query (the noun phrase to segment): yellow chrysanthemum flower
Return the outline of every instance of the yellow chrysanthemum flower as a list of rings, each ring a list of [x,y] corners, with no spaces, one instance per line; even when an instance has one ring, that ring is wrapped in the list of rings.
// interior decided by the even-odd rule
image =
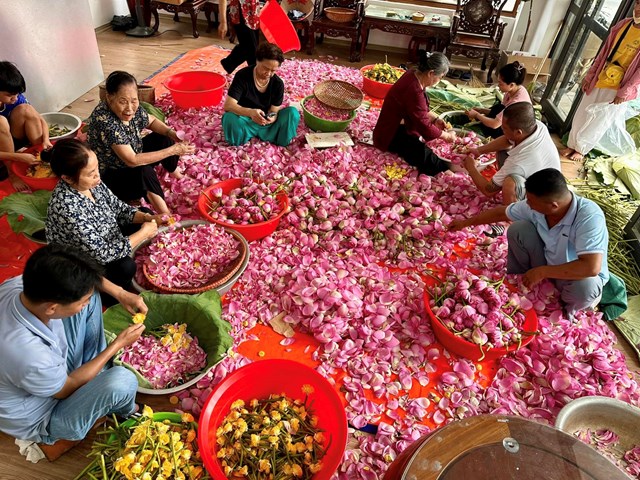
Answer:
[[[258,464],[259,472],[263,472],[267,474],[269,474],[271,470],[271,464],[268,460],[264,459],[261,459]]]
[[[192,414],[186,412],[181,415],[181,421],[185,423],[194,422],[195,420]]]
[[[135,324],[139,324],[144,322],[146,318],[146,315],[142,313],[135,313],[132,318],[132,322]]]
[[[152,408],[146,405],[143,407],[142,416],[149,418],[152,418],[154,413]]]

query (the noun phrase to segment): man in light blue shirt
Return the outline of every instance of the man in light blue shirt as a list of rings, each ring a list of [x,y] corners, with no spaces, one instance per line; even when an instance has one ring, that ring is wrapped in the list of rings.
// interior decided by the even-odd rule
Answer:
[[[99,268],[92,261],[58,246],[49,245],[36,251],[27,262],[22,276],[9,279],[0,285],[0,430],[20,440],[39,442],[46,455],[48,447],[59,440],[76,441],[83,439],[98,418],[112,413],[127,415],[134,411],[137,381],[133,373],[122,367],[106,368],[107,362],[122,348],[136,341],[144,330],[143,324],[133,325],[121,333],[110,345],[106,345],[102,320],[102,307],[97,288],[102,288],[103,282]]]
[[[513,221],[508,230],[508,250],[507,273],[524,274],[523,282],[529,287],[546,278],[554,280],[570,317],[576,312],[595,305],[599,301],[604,286],[609,278],[607,263],[608,233],[603,212],[593,201],[575,195],[568,189],[565,178],[557,169],[548,168],[531,175],[525,182],[526,200],[488,210],[468,219],[451,223],[451,229],[457,229],[468,226],[505,221]]]

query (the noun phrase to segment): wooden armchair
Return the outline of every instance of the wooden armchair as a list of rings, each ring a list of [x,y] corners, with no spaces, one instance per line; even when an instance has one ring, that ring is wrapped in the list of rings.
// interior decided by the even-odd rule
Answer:
[[[507,0],[457,0],[457,10],[453,18],[451,29],[451,39],[449,44],[446,48],[446,54],[449,59],[453,55],[461,55],[470,58],[482,58],[482,70],[486,69],[487,59],[492,60],[487,75],[487,82],[492,82],[492,73],[498,62],[500,54],[499,48],[506,24],[500,21],[500,14]]]
[[[351,39],[350,56],[349,58],[350,62],[355,62],[360,60],[360,53],[357,47],[357,43],[360,36],[360,30],[362,21],[364,17],[364,0],[316,0],[314,7],[313,18],[309,30],[309,41],[307,49],[307,54],[312,54],[315,47],[316,37],[318,33],[321,35],[319,43],[323,41],[324,35],[332,37],[347,37]],[[357,12],[353,21],[342,23],[333,21],[327,18],[324,12],[324,8],[338,7],[354,9]]]

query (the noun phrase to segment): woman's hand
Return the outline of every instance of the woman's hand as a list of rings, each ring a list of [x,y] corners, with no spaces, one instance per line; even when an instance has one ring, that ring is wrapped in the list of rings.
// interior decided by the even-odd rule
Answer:
[[[142,231],[146,240],[150,239],[156,236],[158,230],[158,226],[155,220],[151,220],[153,221],[143,223],[140,229],[141,233]]]
[[[187,154],[193,154],[195,151],[195,146],[189,143],[185,142],[179,142],[169,148],[172,148],[174,152],[173,154],[175,155],[179,155],[179,156]]]
[[[448,130],[447,125],[447,123],[442,119],[438,117],[433,122],[434,125],[440,129],[444,131]]]
[[[127,291],[123,289],[121,289],[116,297],[118,301],[127,311],[133,315],[137,313],[141,313],[146,315],[148,308],[145,303],[142,297],[136,294]]]
[[[259,109],[251,109],[251,113],[249,116],[253,122],[259,125],[263,126],[269,123],[265,113],[263,110]]]
[[[618,96],[616,96],[612,101],[611,103],[617,105],[623,103],[625,100],[622,98]]]
[[[441,135],[440,134],[440,138],[448,142],[453,142],[456,138],[457,136],[455,132],[451,132],[443,131]]]
[[[476,120],[479,114],[475,109],[471,109],[464,113],[472,120]]]

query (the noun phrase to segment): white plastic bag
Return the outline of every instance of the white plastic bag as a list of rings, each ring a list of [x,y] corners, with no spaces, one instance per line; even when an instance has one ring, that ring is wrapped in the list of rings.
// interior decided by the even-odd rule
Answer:
[[[576,150],[586,154],[594,148],[609,156],[619,156],[632,153],[636,148],[634,140],[626,130],[625,123],[627,119],[637,115],[636,111],[628,106],[626,102],[617,104],[607,103],[595,103],[586,108],[586,119],[576,136]]]

